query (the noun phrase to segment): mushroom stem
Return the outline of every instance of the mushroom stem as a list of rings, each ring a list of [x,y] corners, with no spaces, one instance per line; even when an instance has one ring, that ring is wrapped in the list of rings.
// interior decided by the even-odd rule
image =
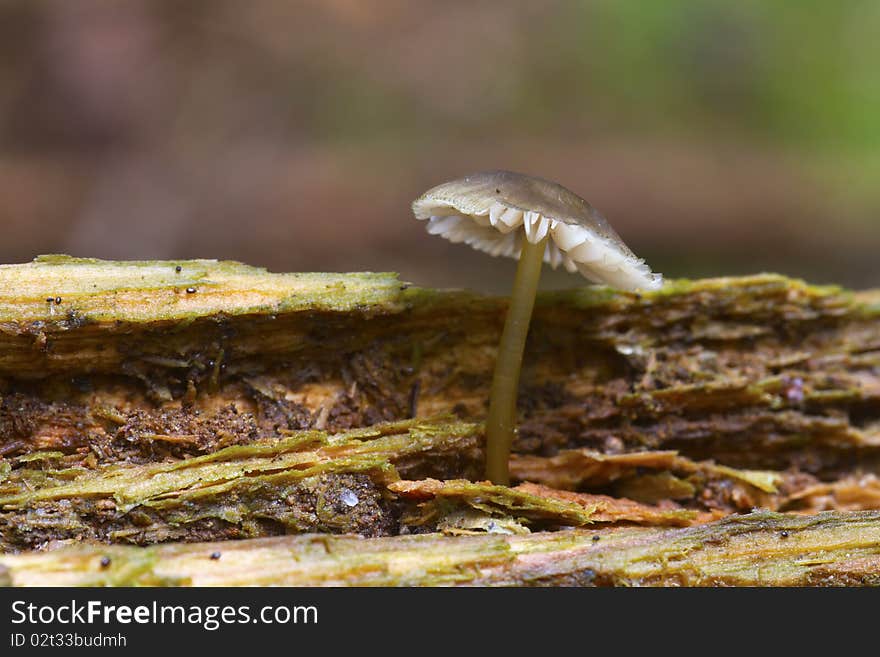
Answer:
[[[546,237],[536,244],[524,239],[516,273],[514,286],[498,351],[490,395],[489,412],[486,423],[487,446],[486,475],[494,484],[508,485],[510,481],[508,464],[510,451],[516,429],[517,412],[516,406],[522,359],[548,239]]]

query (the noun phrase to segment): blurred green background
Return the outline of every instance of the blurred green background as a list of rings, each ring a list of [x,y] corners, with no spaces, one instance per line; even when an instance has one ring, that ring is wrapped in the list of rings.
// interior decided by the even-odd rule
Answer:
[[[393,270],[417,284],[506,292],[514,265],[429,236],[410,213],[410,201],[434,184],[478,170],[502,167],[557,180],[583,196],[604,213],[635,252],[669,277],[726,275],[766,270],[857,287],[880,286],[880,3],[875,0],[542,1],[194,0],[5,0],[0,6],[0,262],[21,262],[48,251],[109,258],[231,258],[277,270]],[[544,277],[548,288],[581,285],[577,277],[557,271]]]

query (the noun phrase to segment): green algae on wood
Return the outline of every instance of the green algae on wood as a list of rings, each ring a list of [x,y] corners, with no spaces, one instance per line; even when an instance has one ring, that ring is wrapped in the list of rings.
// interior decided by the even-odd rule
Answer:
[[[73,312],[78,322],[148,322],[189,320],[212,314],[238,315],[314,311],[352,312],[399,308],[401,284],[395,273],[269,273],[264,269],[229,261],[202,260],[162,261],[108,261],[59,255],[39,256],[31,263],[0,266],[0,322],[18,323],[40,321],[63,327]]]
[[[150,324],[154,322],[191,321],[201,318],[331,311],[336,313],[399,314],[407,310],[446,309],[458,314],[476,309],[503,312],[503,301],[457,291],[438,291],[407,286],[391,273],[272,273],[237,262],[208,260],[156,261],[110,261],[55,255],[39,257],[30,263],[0,266],[0,322],[11,335],[18,330],[34,331],[26,324],[40,321],[46,331],[66,331],[92,323],[110,323],[106,330],[112,332],[114,323]],[[601,308],[617,313],[639,305],[650,308],[696,297],[744,316],[755,316],[755,311],[774,312],[772,305],[784,298],[786,316],[793,319],[846,311],[856,306],[869,313],[878,294],[870,293],[853,294],[832,286],[820,287],[776,275],[766,274],[749,277],[670,281],[659,291],[632,293],[596,286],[539,294],[536,314],[543,310]]]
[[[663,508],[639,503],[630,499],[562,491],[529,482],[512,488],[485,482],[473,482],[465,480],[436,481],[432,478],[416,481],[397,481],[389,484],[389,489],[407,499],[417,503],[416,508],[405,514],[401,520],[403,524],[413,526],[449,526],[448,517],[452,515],[459,517],[463,514],[469,522],[479,515],[487,519],[504,520],[509,519],[525,527],[544,527],[584,526],[593,522],[677,526],[710,520],[714,516],[676,507],[668,502]],[[500,530],[501,526],[485,527],[486,531]]]
[[[406,498],[426,501],[419,510],[403,520],[404,524],[421,525],[436,521],[438,517],[447,514],[451,504],[461,504],[488,515],[511,516],[514,520],[528,524],[543,522],[559,526],[567,525],[580,526],[590,523],[594,508],[570,501],[557,499],[486,482],[477,483],[465,480],[440,481],[427,479],[418,481],[400,481],[391,483],[388,488]]]
[[[688,528],[623,528],[607,530],[574,530],[517,535],[447,536],[432,534],[367,539],[321,535],[288,536],[216,543],[171,544],[144,548],[100,545],[79,545],[17,555],[0,555],[0,569],[5,569],[5,582],[14,586],[110,586],[155,585],[227,586],[246,585],[329,586],[429,586],[452,585],[504,586],[545,585],[645,586],[880,586],[880,510],[850,513],[828,512],[807,516],[758,512]],[[110,557],[110,567],[101,568],[102,556]],[[209,558],[214,551],[223,554],[219,561]]]
[[[297,432],[287,437],[225,448],[208,455],[165,463],[117,464],[95,469],[75,468],[61,471],[17,469],[0,485],[0,551],[34,547],[48,540],[79,538],[143,544],[168,540],[191,540],[268,535],[285,532],[323,531],[339,533],[388,534],[397,522],[385,486],[399,478],[399,471],[415,477],[444,472],[450,459],[458,469],[469,458],[471,475],[482,468],[482,432],[479,425],[442,421],[415,420],[379,425],[334,437],[318,431]]]

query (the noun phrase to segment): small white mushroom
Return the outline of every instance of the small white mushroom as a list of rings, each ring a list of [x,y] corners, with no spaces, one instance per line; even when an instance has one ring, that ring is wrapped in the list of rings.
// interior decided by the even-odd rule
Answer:
[[[578,272],[589,280],[625,290],[656,290],[662,286],[663,279],[632,253],[602,215],[583,199],[557,183],[507,171],[490,171],[472,175],[433,187],[411,205],[416,218],[428,221],[428,233],[442,236],[453,242],[462,242],[494,256],[500,255],[519,258],[516,279],[498,352],[490,396],[489,414],[486,421],[487,443],[487,477],[497,484],[509,484],[508,458],[516,424],[516,400],[523,352],[543,260],[555,269],[561,265],[571,273]]]
[[[507,171],[490,171],[472,175],[434,187],[417,199],[412,206],[416,218],[428,221],[428,232],[458,242],[463,242],[492,255],[519,257],[524,240],[535,244],[550,236],[543,258],[554,269],[562,265],[569,272],[579,272],[591,281],[625,290],[656,290],[662,286],[662,276],[652,272],[645,262],[634,255],[601,214],[587,202],[569,190],[553,182]]]

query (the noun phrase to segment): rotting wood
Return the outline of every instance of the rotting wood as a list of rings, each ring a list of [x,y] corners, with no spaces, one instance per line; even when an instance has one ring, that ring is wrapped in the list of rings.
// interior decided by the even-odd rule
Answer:
[[[0,269],[0,454],[15,456],[39,450],[60,451],[101,461],[142,460],[201,453],[288,429],[342,429],[452,411],[464,419],[482,419],[504,301],[465,293],[407,288],[389,274],[271,274],[235,263],[185,262],[177,275],[173,263],[116,263],[53,257]],[[795,469],[828,479],[876,461],[880,451],[880,294],[810,286],[777,275],[670,283],[662,291],[640,296],[591,287],[541,295],[530,336],[522,384],[519,453],[553,456],[558,450],[587,447],[603,453],[676,449],[685,457],[749,469]],[[62,305],[47,304],[48,297],[61,296]]]
[[[161,585],[188,586],[269,585],[310,586],[330,585],[389,586],[485,585],[502,586],[574,585],[605,586],[845,586],[880,584],[880,511],[848,513],[826,512],[806,517],[764,512],[730,517],[708,524],[676,529],[630,528],[544,532],[522,535],[443,536],[436,534],[369,539],[320,535],[281,537],[214,543],[170,544],[145,548],[114,546],[75,546],[42,553],[0,556],[0,581],[17,586],[101,586]]]
[[[53,548],[73,539],[145,544],[265,536],[288,532],[356,532],[369,536],[442,530],[444,538],[500,531],[506,541],[551,536],[540,529],[605,522],[680,525],[761,507],[812,515],[824,509],[880,508],[880,291],[849,292],[770,275],[670,283],[660,292],[636,295],[589,287],[539,296],[522,376],[519,427],[511,471],[528,485],[497,490],[479,480],[483,456],[476,422],[482,421],[505,301],[468,293],[411,288],[391,274],[272,274],[236,263],[205,261],[119,263],[51,256],[0,268],[0,549]],[[175,485],[128,506],[138,482],[160,471],[217,470],[220,461],[233,468],[239,473],[204,486],[206,494]],[[250,473],[249,451],[282,445],[280,468]],[[423,449],[411,449],[412,426],[435,432]],[[365,504],[349,514],[341,497],[348,490]],[[394,436],[408,436],[377,456],[372,450]],[[523,503],[540,505],[537,513],[517,513]],[[325,449],[334,439],[345,447],[331,455]],[[365,439],[378,425],[391,434]],[[461,421],[428,419],[449,412]]]
[[[207,455],[167,462],[140,464],[114,464],[99,468],[33,469],[27,466],[11,471],[0,488],[0,552],[39,547],[58,540],[83,540],[146,544],[175,540],[216,540],[308,532],[357,533],[370,536],[398,533],[400,512],[386,486],[401,476],[417,477],[465,472],[475,477],[482,469],[482,433],[478,424],[412,421],[378,425],[333,436],[319,431],[295,432],[286,437],[229,447]],[[568,519],[551,500],[548,515]]]
[[[438,524],[438,516],[449,516],[451,505],[464,507],[488,516],[502,515],[531,526],[540,526],[540,524],[581,526],[593,523],[631,523],[676,526],[708,521],[713,518],[709,515],[679,508],[673,502],[661,507],[654,507],[623,498],[561,491],[530,483],[526,483],[512,488],[484,482],[472,482],[465,480],[442,481],[425,479],[417,481],[398,481],[390,483],[388,488],[403,498],[422,502],[416,513],[404,518],[407,525]]]

